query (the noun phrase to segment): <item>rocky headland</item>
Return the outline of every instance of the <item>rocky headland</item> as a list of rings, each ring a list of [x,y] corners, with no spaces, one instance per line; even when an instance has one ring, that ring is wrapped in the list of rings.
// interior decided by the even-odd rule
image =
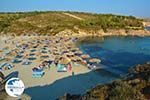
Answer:
[[[117,80],[113,82],[108,84],[100,85],[96,86],[96,87],[89,90],[83,95],[74,95],[66,93],[64,96],[59,98],[58,100],[149,100],[150,98],[150,62],[146,62],[148,63],[142,65],[138,65],[130,69],[128,75],[124,78],[120,80]]]

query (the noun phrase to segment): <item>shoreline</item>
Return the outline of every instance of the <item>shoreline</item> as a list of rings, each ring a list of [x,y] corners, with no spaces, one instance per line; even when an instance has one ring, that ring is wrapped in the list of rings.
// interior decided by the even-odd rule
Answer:
[[[18,65],[14,65],[17,66],[12,69],[4,71],[4,75],[6,76],[12,72],[15,71],[20,70],[18,71],[22,71],[20,73],[24,75],[19,75],[19,79],[20,77],[25,83],[26,88],[31,87],[38,86],[42,86],[46,85],[51,84],[56,81],[62,78],[63,78],[67,77],[71,75],[71,72],[63,73],[59,73],[57,72],[55,67],[53,66],[52,65],[52,69],[48,70],[45,70],[46,74],[41,78],[34,79],[33,80],[31,71],[33,66],[38,66],[39,64],[39,62],[35,62],[37,63],[33,63],[32,65],[26,66],[20,64]],[[77,69],[73,69],[75,70],[75,74],[80,74],[87,73],[91,70],[87,69],[87,67],[83,66],[81,67],[83,68]],[[31,38],[40,37],[38,36],[16,36],[14,39],[12,36],[8,37],[0,36],[0,38],[13,38],[14,40],[17,39],[25,38],[25,37],[29,39]],[[108,36],[97,36],[99,37],[105,38],[106,37],[111,37],[110,35]],[[84,36],[81,36],[77,38],[80,38],[78,39],[84,38],[86,37]],[[55,75],[57,76],[53,79],[51,79],[50,78],[52,77],[50,76],[54,76]],[[126,35],[122,37],[125,37],[131,36],[135,37],[132,35],[128,35],[126,36]],[[87,37],[97,37],[95,36],[94,36],[88,35],[90,36],[86,36]],[[46,36],[39,36],[43,38],[48,37]],[[26,70],[26,72],[22,72],[25,68]],[[31,78],[28,79],[28,75],[30,75]],[[119,36],[123,36],[121,35],[117,35],[119,38]],[[72,44],[76,46],[76,43]],[[142,36],[138,36],[136,37],[140,37]],[[49,80],[50,81],[46,80],[49,79],[51,80]],[[12,45],[11,48],[13,48]],[[116,36],[116,35],[112,35],[115,36]],[[53,73],[50,72],[52,71]],[[3,45],[2,43],[1,45]],[[23,68],[20,68],[21,67]],[[30,74],[27,74],[28,73]],[[51,74],[48,74],[49,73]]]
[[[110,99],[114,98],[115,99],[117,98],[118,100],[123,99],[121,98],[127,99],[127,98],[132,100],[134,97],[134,99],[149,100],[150,98],[150,92],[149,94],[150,84],[149,78],[150,70],[150,61],[147,62],[143,64],[139,64],[134,66],[135,67],[129,68],[128,74],[122,79],[120,80],[115,80],[112,82],[107,84],[103,84],[97,85],[96,86],[91,88],[87,90],[85,94],[75,94],[67,93],[62,96],[56,99],[59,100],[63,100],[78,99],[82,100],[89,99],[100,99],[104,100],[106,99]],[[114,94],[114,91],[116,91],[115,95],[111,95]],[[122,91],[123,90],[125,91]]]
[[[73,66],[72,71],[62,72],[57,72],[57,69],[55,65],[53,63],[50,68],[51,69],[46,69],[44,70],[45,74],[43,77],[39,78],[32,78],[32,68],[35,66],[39,66],[39,65],[41,62],[39,57],[37,61],[33,61],[31,65],[22,65],[21,63],[17,64],[12,64],[16,67],[11,68],[13,69],[7,70],[2,71],[5,76],[6,76],[15,71],[18,71],[19,72],[19,76],[18,76],[24,83],[26,88],[37,86],[42,86],[51,84],[56,81],[63,78],[70,76],[72,76],[72,72],[74,72],[75,75],[86,73],[88,73],[90,71],[85,65],[81,65],[78,67],[74,67]],[[16,42],[18,41],[25,42],[23,40],[27,41],[29,40],[32,41],[31,39],[38,37],[39,38],[47,38],[44,36],[17,36],[14,38],[10,36],[11,37],[6,37],[0,36],[1,40],[0,41],[2,41],[4,41],[0,44],[2,49],[3,48],[6,46],[4,43],[5,38],[6,39],[11,39],[7,42],[11,42],[14,41]],[[7,45],[9,48],[11,51],[14,47],[15,49],[15,45],[16,44],[12,45],[8,43]],[[48,59],[53,59],[51,55],[50,54],[50,58]],[[73,47],[75,46],[76,48],[75,44],[73,44],[69,42],[70,44],[74,45]],[[8,63],[10,63],[10,61],[5,61]],[[0,62],[2,63],[6,62],[4,61]],[[22,40],[20,39],[24,39]]]
[[[17,70],[19,71],[19,78],[24,82],[26,90],[28,88],[39,86],[43,86],[52,84],[56,81],[60,79],[65,78],[73,75],[72,74],[71,72],[67,72],[63,73],[63,72],[61,73],[60,71],[60,73],[56,71],[55,66],[51,66],[53,67],[49,70],[47,70],[49,69],[45,70],[45,75],[41,78],[32,78],[31,74],[32,76],[31,69],[29,68],[21,68],[18,70],[18,67],[13,68],[13,70],[9,71],[11,70],[7,71],[5,71],[2,73],[6,76],[12,72],[16,71]],[[75,68],[73,69],[75,73],[75,75],[84,74],[89,72],[91,70],[89,70],[84,66],[80,67],[79,69],[77,68]],[[24,72],[20,71],[23,70],[24,70]],[[20,67],[24,67],[26,66],[22,66]]]
[[[0,33],[1,34],[0,36],[6,37],[8,36],[15,37],[22,36],[31,37],[29,36],[36,37],[40,36],[42,37],[49,36],[47,37],[51,36],[49,37],[55,37],[55,36],[59,37],[63,36],[64,37],[79,37],[94,36],[104,37],[107,36],[136,36],[143,37],[148,36],[149,38],[150,34],[150,31],[145,29],[136,30],[132,29],[127,29],[129,30],[123,29],[107,29],[107,32],[104,32],[102,29],[98,30],[89,30],[89,31],[84,29],[80,29],[76,30],[76,32],[71,29],[66,29],[68,28],[64,29],[65,30],[61,31],[54,35],[50,35],[50,33],[46,33],[49,35],[43,34],[45,35],[39,35],[37,32],[35,35],[35,32],[33,32],[30,34],[23,35],[25,34],[19,35],[15,35],[14,33],[10,33],[6,34]]]
[[[82,34],[78,37],[92,36],[97,36],[101,37],[110,36],[136,36],[143,37],[148,36],[149,38],[150,34],[150,31],[146,30],[130,30],[127,32],[123,29],[117,29],[119,30],[115,29],[116,30],[111,29],[113,30],[108,30],[108,32],[104,32],[103,30],[100,30],[96,32],[92,31],[94,32],[91,31],[91,33],[87,32],[83,30],[82,32],[82,30],[78,32],[80,33],[78,34]]]
[[[71,72],[63,73],[58,73],[56,70],[55,66],[52,66],[50,70],[46,69],[45,72],[46,74],[41,78],[32,79],[32,77],[31,76],[32,75],[31,71],[33,66],[23,66],[19,64],[20,65],[18,65],[12,69],[10,70],[8,70],[4,72],[5,76],[12,72],[17,70],[21,72],[21,74],[22,74],[24,75],[19,75],[19,78],[24,81],[25,84],[26,89],[29,88],[37,86],[43,86],[52,84],[56,81],[60,79],[68,77],[72,75],[72,73]],[[91,70],[88,70],[86,66],[82,66],[82,67],[79,68],[81,69],[72,69],[74,70],[76,75],[87,73]],[[23,38],[24,36],[18,36],[14,38],[19,39],[21,37]],[[27,35],[26,38],[27,36],[28,38],[30,37],[31,39],[31,37],[34,38],[34,36],[29,36],[29,37]],[[35,64],[35,66],[39,64],[35,63],[33,65]],[[45,36],[40,36],[43,37],[47,37]],[[111,37],[109,36],[104,36],[107,37]],[[4,38],[2,37],[0,36],[0,38]],[[127,38],[129,36],[128,34]],[[39,37],[37,36],[35,36],[35,37]],[[25,68],[26,70],[26,71],[24,70]],[[140,37],[142,36],[137,36]],[[6,37],[9,38],[11,37]],[[31,75],[29,76],[27,75]],[[29,77],[30,77],[31,77],[30,79]],[[27,80],[25,81],[23,80]],[[75,46],[75,43],[74,44]]]

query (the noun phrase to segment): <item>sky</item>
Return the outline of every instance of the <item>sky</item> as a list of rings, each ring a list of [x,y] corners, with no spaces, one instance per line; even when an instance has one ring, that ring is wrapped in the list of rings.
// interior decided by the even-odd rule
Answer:
[[[106,13],[126,15],[130,15],[140,17],[149,17],[150,19],[150,0],[0,0],[0,12],[18,12],[35,11],[75,11],[84,12],[101,13]]]

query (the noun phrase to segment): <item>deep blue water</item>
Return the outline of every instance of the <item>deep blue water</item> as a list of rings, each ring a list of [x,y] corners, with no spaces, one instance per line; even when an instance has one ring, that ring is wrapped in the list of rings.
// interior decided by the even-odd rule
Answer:
[[[105,37],[104,41],[100,38],[98,39],[93,38],[87,40],[91,42],[86,43],[88,42],[85,40],[81,42],[79,46],[82,51],[84,51],[84,53],[88,54],[92,57],[94,57],[98,58],[102,60],[101,64],[106,66],[103,66],[99,65],[102,67],[106,70],[116,74],[123,75],[127,73],[129,67],[134,66],[138,64],[142,64],[150,60],[150,37]]]
[[[150,61],[150,37],[105,37],[105,39],[104,40],[100,38],[85,38],[89,40],[84,40],[81,42],[77,43],[79,47],[84,53],[88,54],[92,57],[96,57],[101,59],[102,61],[100,65],[101,69],[97,71],[92,71],[88,73],[84,74],[67,77],[56,81],[53,84],[44,86],[40,86],[29,88],[25,90],[25,93],[32,97],[32,100],[53,100],[59,97],[64,95],[67,91],[67,93],[77,94],[81,93],[82,94],[86,92],[86,90],[90,89],[98,84],[102,84],[107,83],[119,78],[127,73],[128,69],[129,68],[138,64],[141,64]]]

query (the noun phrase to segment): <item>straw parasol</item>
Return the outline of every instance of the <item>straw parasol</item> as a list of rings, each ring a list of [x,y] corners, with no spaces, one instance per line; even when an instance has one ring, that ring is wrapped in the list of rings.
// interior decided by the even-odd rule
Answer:
[[[101,61],[102,60],[95,58],[93,58],[89,60],[89,62],[94,63],[100,63]]]
[[[73,61],[81,61],[83,59],[78,56],[74,56],[74,57],[69,58]]]
[[[57,51],[53,52],[54,55],[61,55],[61,53]]]
[[[66,56],[74,56],[74,53],[72,52],[68,52],[70,53],[65,53]]]
[[[65,65],[71,62],[71,60],[69,58],[65,57],[63,57],[63,58],[59,60],[59,64],[64,64]]]
[[[76,48],[71,48],[71,51],[79,51],[81,49],[74,47]]]
[[[50,56],[46,54],[44,54],[39,57],[41,58],[48,58]]]
[[[79,50],[73,53],[78,54],[80,54],[78,55],[83,54],[83,52]]]
[[[36,60],[38,58],[34,57],[29,57],[28,60]]]
[[[8,56],[6,56],[5,59],[6,60],[8,61],[13,59],[14,57],[10,55]]]
[[[83,54],[82,56],[81,54],[81,58],[86,59],[91,57],[87,54]]]

